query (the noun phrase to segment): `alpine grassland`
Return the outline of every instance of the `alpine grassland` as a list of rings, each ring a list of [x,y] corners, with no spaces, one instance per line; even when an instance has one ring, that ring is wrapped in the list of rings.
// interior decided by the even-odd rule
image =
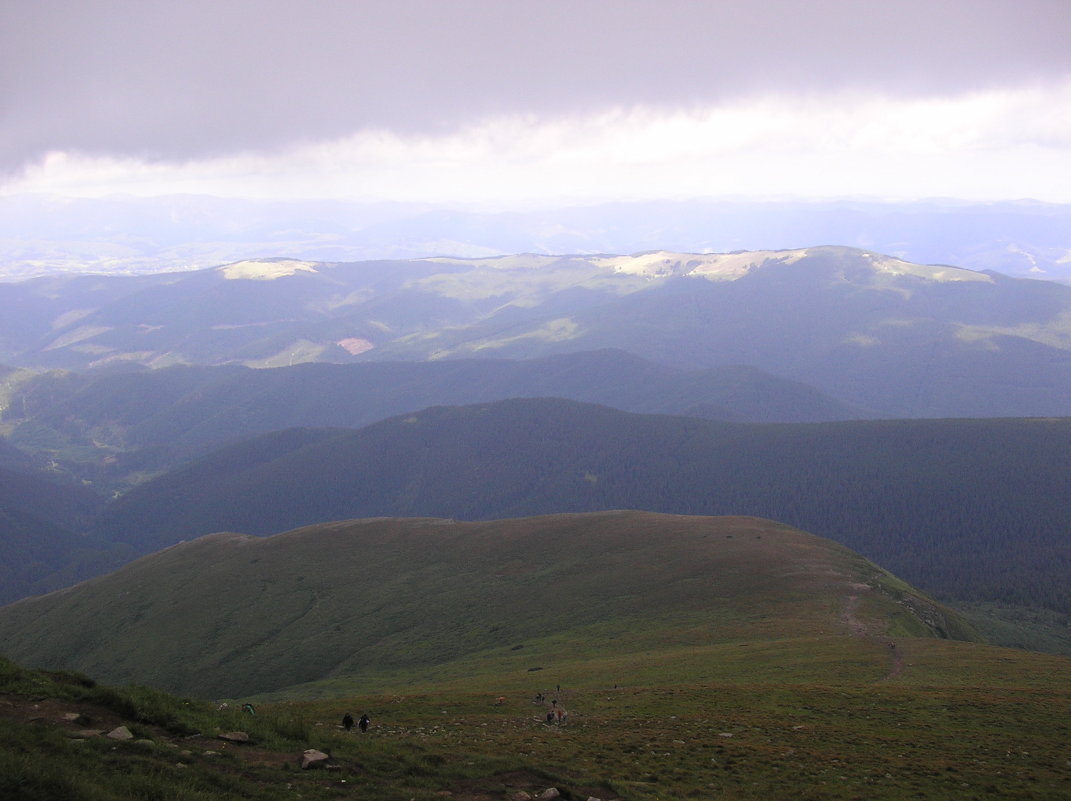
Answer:
[[[1071,703],[1071,664],[1067,659],[959,642],[897,637],[890,645],[845,633],[842,644],[811,642],[812,648],[828,647],[823,676],[815,677],[813,659],[801,676],[790,667],[801,651],[758,642],[740,644],[732,669],[722,666],[722,681],[696,681],[697,672],[723,654],[659,653],[587,666],[581,658],[501,681],[494,662],[442,684],[364,693],[341,680],[315,694],[299,688],[289,700],[255,701],[255,714],[148,691],[89,687],[75,675],[22,671],[22,680],[2,684],[3,797],[14,799],[191,799],[362,798],[394,801],[451,798],[466,800],[532,798],[553,787],[565,798],[646,801],[697,798],[768,799],[1055,799],[1071,797],[1071,769],[1066,751]],[[70,708],[108,726],[126,720],[137,739],[121,743],[61,727],[61,712]],[[330,770],[302,770],[299,762],[308,747],[330,755]],[[345,731],[339,724],[345,712],[372,718],[368,732]],[[227,744],[218,735],[236,728],[251,734],[247,744]],[[609,672],[643,681],[610,684],[601,679]],[[784,663],[775,677],[768,672],[771,658]],[[547,712],[561,708],[565,717],[548,723]],[[650,673],[638,677],[633,670],[647,660]]]
[[[560,798],[647,801],[699,798],[756,799],[1071,799],[1071,661],[1064,657],[988,646],[966,620],[845,547],[769,520],[607,512],[479,523],[391,519],[339,522],[265,538],[220,534],[172,547],[97,580],[0,609],[0,640],[12,662],[0,661],[1,799],[358,799],[388,801],[523,799],[556,790]],[[367,731],[341,726],[345,714],[372,719]],[[324,767],[302,769],[308,748],[322,752]],[[131,738],[114,740],[107,733],[123,725]]]
[[[21,663],[56,669],[75,669],[109,682],[146,684],[173,692],[211,698],[243,697],[338,677],[355,677],[373,684],[399,680],[439,682],[469,673],[470,662],[494,663],[503,677],[579,657],[588,663],[675,650],[732,652],[738,643],[790,640],[821,663],[823,650],[810,648],[811,641],[837,641],[845,627],[863,629],[873,617],[892,635],[981,639],[964,619],[843,546],[784,525],[756,518],[682,516],[623,511],[557,515],[483,522],[388,518],[323,524],[265,538],[231,534],[210,535],[145,557],[111,574],[0,609],[0,634],[7,656]],[[607,674],[610,683],[629,679]]]

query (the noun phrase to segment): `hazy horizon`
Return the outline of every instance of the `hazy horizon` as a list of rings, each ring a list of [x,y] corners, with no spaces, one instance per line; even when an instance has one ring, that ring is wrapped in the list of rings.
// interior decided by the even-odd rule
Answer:
[[[171,3],[94,0],[9,5],[0,31],[4,125],[0,127],[0,195],[51,193],[67,196],[202,194],[240,198],[312,198],[463,204],[499,209],[618,200],[716,198],[1030,199],[1071,203],[1071,9],[1062,0],[917,2],[628,2],[551,0],[531,6],[485,1],[307,4],[286,0]]]

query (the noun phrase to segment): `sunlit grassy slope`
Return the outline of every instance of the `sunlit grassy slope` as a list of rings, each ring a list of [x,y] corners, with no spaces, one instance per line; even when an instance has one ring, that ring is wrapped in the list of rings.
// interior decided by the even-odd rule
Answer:
[[[144,683],[205,698],[266,693],[327,680],[338,686],[286,690],[298,694],[465,682],[482,675],[493,686],[522,688],[539,674],[599,684],[767,681],[871,681],[895,671],[890,636],[975,638],[963,620],[844,547],[777,523],[755,518],[677,516],[628,511],[548,516],[476,523],[431,519],[375,519],[318,525],[267,538],[222,533],[179,545],[73,588],[0,609],[0,637],[8,656],[29,665],[74,668],[111,681]]]

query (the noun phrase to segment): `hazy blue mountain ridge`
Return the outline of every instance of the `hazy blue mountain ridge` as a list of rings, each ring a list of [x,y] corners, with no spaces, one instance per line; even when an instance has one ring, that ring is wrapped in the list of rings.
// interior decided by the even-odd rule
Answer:
[[[601,349],[621,349],[659,363],[692,369],[742,365],[811,386],[843,404],[885,417],[1071,415],[1071,287],[949,267],[916,265],[868,251],[833,246],[801,250],[726,254],[647,253],[630,256],[533,256],[328,264],[280,259],[239,263],[197,272],[108,280],[98,295],[91,279],[47,279],[0,286],[0,304],[34,310],[32,325],[4,325],[0,345],[8,363],[37,368],[121,365],[230,364],[265,367],[311,362],[421,361],[466,358],[531,358]],[[129,280],[128,294],[116,294],[115,285]]]
[[[863,413],[837,403],[806,386],[738,366],[686,371],[653,363],[621,351],[609,350],[527,360],[451,360],[417,363],[306,364],[262,370],[232,366],[78,373],[52,371],[25,380],[10,392],[0,421],[11,428],[11,440],[45,455],[73,473],[102,486],[121,481],[126,473],[168,469],[179,461],[236,438],[297,426],[359,427],[395,415],[435,405],[453,405],[520,397],[563,397],[609,405],[629,411],[686,414],[711,418],[759,422],[808,422],[859,417]]]
[[[203,196],[68,198],[20,195],[0,198],[0,281],[58,272],[120,272],[126,274],[195,269],[268,255],[325,262],[417,258],[435,255],[478,257],[517,253],[629,253],[660,249],[691,253],[794,248],[818,242],[831,242],[871,249],[919,263],[944,263],[1026,277],[1071,281],[1071,206],[1027,201],[982,203],[935,199],[906,203],[855,201],[745,201],[627,202],[497,213],[414,204],[325,201],[254,201]]]

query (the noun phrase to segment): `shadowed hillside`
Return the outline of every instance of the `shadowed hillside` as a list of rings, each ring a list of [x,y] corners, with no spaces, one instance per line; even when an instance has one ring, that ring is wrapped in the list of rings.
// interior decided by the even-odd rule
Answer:
[[[367,684],[489,673],[519,676],[572,661],[634,660],[589,670],[627,672],[618,679],[633,682],[654,654],[684,657],[691,680],[754,680],[791,658],[797,681],[815,677],[875,680],[891,671],[886,643],[873,638],[897,636],[976,637],[960,619],[844,547],[782,525],[759,519],[666,516],[631,511],[472,523],[443,520],[380,519],[319,525],[264,539],[232,534],[213,535],[146,557],[110,575],[44,597],[24,600],[0,610],[0,636],[9,657],[31,665],[74,668],[115,681],[143,683],[202,696],[246,695],[341,676]],[[744,669],[735,658],[737,643],[758,641],[791,644]]]
[[[23,596],[45,592],[116,567],[130,559],[129,548],[87,542],[82,535],[94,516],[104,504],[104,500],[84,487],[55,481],[38,472],[0,468],[0,603],[6,603]]]
[[[761,422],[812,422],[865,416],[803,384],[776,378],[753,368],[733,366],[687,371],[663,366],[620,351],[608,350],[524,361],[471,359],[424,363],[305,364],[271,369],[179,366],[155,370],[99,371],[80,374],[57,371],[26,377],[0,401],[1,418],[13,440],[103,489],[142,479],[146,471],[157,472],[173,467],[177,462],[237,438],[297,426],[358,427],[430,406],[494,401],[512,397],[561,397],[604,404],[635,412],[683,414],[719,419]]]

